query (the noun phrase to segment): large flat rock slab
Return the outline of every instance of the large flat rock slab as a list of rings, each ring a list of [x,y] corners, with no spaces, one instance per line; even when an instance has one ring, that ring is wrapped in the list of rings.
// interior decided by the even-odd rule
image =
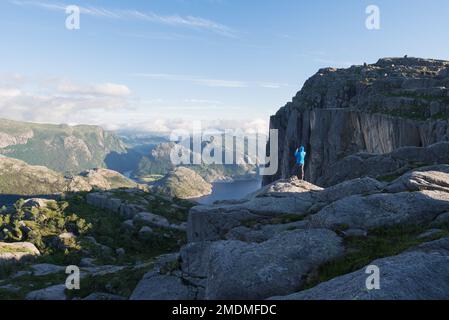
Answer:
[[[26,242],[22,242],[10,243],[0,242],[0,264],[11,263],[15,263],[34,258],[40,255],[39,251],[32,243]]]
[[[421,246],[414,251],[405,252],[399,255],[377,260],[370,264],[379,267],[380,275],[380,290],[367,290],[366,281],[369,275],[366,271],[366,267],[349,274],[344,275],[318,285],[312,289],[282,297],[278,297],[274,299],[299,300],[445,300],[449,299],[449,255],[447,241],[440,241]],[[446,249],[440,246],[445,243]]]
[[[239,241],[221,241],[214,243],[210,249],[208,273],[207,271],[206,299],[262,299],[278,294],[293,292],[302,285],[307,274],[320,265],[343,254],[344,250],[341,239],[332,231],[320,229],[300,230],[283,233],[261,244],[250,244]]]
[[[394,194],[377,194],[365,196],[360,195],[348,197],[333,203],[314,215],[310,217],[311,224],[315,227],[320,227],[334,229],[343,227],[348,228],[370,229],[385,226],[391,226],[401,224],[417,224],[430,222],[440,214],[449,210],[449,193],[438,191],[429,191],[425,190],[417,192],[406,192]]]

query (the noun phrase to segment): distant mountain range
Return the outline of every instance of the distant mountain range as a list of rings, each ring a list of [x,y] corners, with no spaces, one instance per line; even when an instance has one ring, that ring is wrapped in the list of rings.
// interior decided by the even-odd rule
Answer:
[[[256,166],[254,165],[243,163],[243,159],[238,159],[241,160],[241,164],[198,164],[182,165],[198,173],[203,179],[210,183],[220,181],[227,181],[243,179],[251,179],[256,177]],[[177,167],[172,164],[170,157],[171,152],[175,146],[175,143],[171,142],[163,142],[154,147],[149,154],[144,156],[141,158],[135,171],[133,171],[133,176],[140,179],[153,175],[166,175]],[[212,143],[203,143],[202,148],[204,149],[208,145],[214,144]],[[235,146],[233,152],[236,153],[235,151],[244,152]],[[225,151],[224,146],[222,149],[223,155]],[[221,149],[217,145],[216,150]]]
[[[28,170],[32,166],[42,166],[51,171],[51,175],[59,175],[54,179],[56,184],[67,185],[64,176],[75,176],[84,171],[100,168],[111,169],[143,182],[150,182],[172,173],[177,167],[171,163],[170,154],[175,144],[168,141],[166,137],[159,135],[128,132],[109,132],[98,126],[79,125],[75,126],[31,123],[0,119],[0,156],[24,161]],[[256,177],[255,165],[240,164],[220,165],[199,164],[186,166],[200,176],[208,183],[219,181],[231,181],[237,179],[251,179]],[[40,190],[31,189],[21,183],[17,190],[12,190],[9,183],[8,188],[2,191],[30,192],[35,195],[37,190],[51,193],[55,191],[45,186]],[[246,145],[242,143],[234,147],[234,152],[242,153]],[[202,148],[213,145],[215,142],[203,142]],[[56,191],[65,188],[55,184]],[[21,178],[22,182],[28,180]],[[46,172],[43,176],[49,176]]]
[[[110,155],[126,153],[125,145],[121,139],[113,133],[104,130],[100,127],[83,125],[77,126],[41,124],[22,122],[0,119],[0,154],[5,156],[22,160],[31,165],[43,165],[55,171],[76,173],[93,168],[103,168],[107,167],[106,161]]]

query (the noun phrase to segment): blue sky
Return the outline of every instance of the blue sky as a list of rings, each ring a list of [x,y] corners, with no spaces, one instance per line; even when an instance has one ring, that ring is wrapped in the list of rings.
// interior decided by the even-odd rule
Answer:
[[[137,128],[149,130],[166,130],[188,124],[193,120],[215,121],[221,125],[250,126],[264,126],[270,116],[294,96],[306,79],[322,67],[347,67],[352,64],[373,63],[380,57],[405,55],[449,59],[449,2],[445,0],[392,0],[378,1],[348,0],[342,1],[320,0],[130,0],[52,1],[2,0],[0,4],[0,28],[2,43],[0,54],[0,116],[29,121],[101,124],[110,128]],[[81,8],[81,30],[67,30],[65,7],[74,4]],[[380,8],[381,30],[365,29],[366,7],[372,3]]]

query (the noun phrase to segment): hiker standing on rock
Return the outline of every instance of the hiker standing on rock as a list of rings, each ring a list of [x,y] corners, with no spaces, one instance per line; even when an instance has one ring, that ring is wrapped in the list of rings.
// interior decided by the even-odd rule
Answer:
[[[296,149],[295,154],[294,153],[296,160],[296,167],[295,172],[299,180],[304,180],[304,173],[305,157],[307,153],[306,154],[305,149],[302,145],[299,149]]]

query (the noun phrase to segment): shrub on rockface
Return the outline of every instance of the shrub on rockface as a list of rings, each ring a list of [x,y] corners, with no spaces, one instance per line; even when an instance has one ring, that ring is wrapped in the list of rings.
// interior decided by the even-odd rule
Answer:
[[[68,203],[64,202],[48,201],[45,207],[26,206],[24,200],[19,200],[14,206],[14,208],[8,211],[4,210],[0,213],[0,241],[12,242],[25,241],[33,243],[42,252],[49,252],[62,249],[65,250],[78,249],[78,244],[75,237],[86,233],[91,227],[91,225],[75,214],[68,214],[65,212],[68,207]],[[63,234],[76,236],[74,237],[62,237]]]

